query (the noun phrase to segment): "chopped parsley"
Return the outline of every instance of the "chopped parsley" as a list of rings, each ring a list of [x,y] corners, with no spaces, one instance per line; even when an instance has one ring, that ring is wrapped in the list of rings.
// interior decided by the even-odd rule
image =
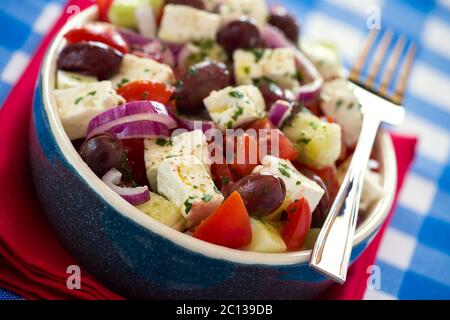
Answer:
[[[214,190],[217,194],[221,194],[220,190],[215,186],[214,186],[213,190],[214,188]]]
[[[233,125],[232,121],[228,121],[226,125],[227,129],[232,129],[232,123]]]
[[[129,79],[125,78],[124,78],[118,83],[117,87],[119,88],[122,87],[122,86],[130,81]]]
[[[221,179],[221,182],[222,186],[223,186],[229,183],[229,178],[224,176],[223,176],[219,179]]]
[[[287,164],[281,163],[280,162],[280,166],[288,170],[290,170],[289,166]]]
[[[209,40],[200,41],[193,43],[197,46],[202,50],[211,50],[214,46],[214,41],[209,39]]]
[[[221,61],[225,59],[225,53],[220,51],[213,40],[206,40],[202,41],[197,41],[193,43],[195,47],[193,52],[189,56],[187,60],[187,65],[193,65],[201,62],[207,60]]]
[[[262,77],[258,78],[252,79],[253,84],[256,86],[258,86],[264,84],[273,84],[277,85],[272,80],[266,77]]]
[[[132,184],[133,187],[137,186],[137,185],[133,178],[132,172],[128,164],[128,154],[125,152],[124,152],[121,158],[120,163],[120,170],[123,175],[124,179]]]
[[[257,63],[263,58],[265,51],[264,49],[256,48],[252,48],[247,50],[249,51],[253,54],[255,58],[255,62]]]
[[[229,97],[230,96],[234,98],[242,99],[244,98],[244,94],[242,92],[238,91],[230,91],[229,93]]]
[[[88,93],[87,96],[94,96],[96,93],[96,91],[92,91]]]
[[[143,70],[145,71],[143,72],[151,72],[151,70],[147,68]]]
[[[235,122],[243,113],[243,107],[239,106],[238,106],[236,110],[232,116],[232,118]]]
[[[144,91],[142,94],[142,98],[143,100],[147,100],[149,96],[149,92],[148,91]]]
[[[336,103],[336,108],[340,108],[342,106],[343,102],[342,98],[341,100],[340,98]]]
[[[280,167],[278,168],[281,174],[289,178],[290,178],[290,174],[286,168]]]
[[[243,69],[244,73],[247,75],[249,75],[251,70],[252,69],[248,66],[245,66]]]
[[[354,107],[354,103],[353,102],[351,103],[347,106],[348,109],[352,109]]]
[[[188,71],[189,75],[193,76],[197,74],[198,73],[198,69],[194,66],[191,66]]]
[[[156,144],[160,146],[165,146],[171,143],[170,142],[170,141],[167,140],[163,138],[159,138],[156,140]]]
[[[306,144],[308,144],[311,140],[311,138],[302,138],[296,141],[299,143]]]
[[[76,106],[83,98],[84,97],[78,97],[75,101],[76,102],[74,102]]]
[[[297,181],[296,184],[296,185],[300,185],[301,183],[301,181]]]
[[[203,201],[205,202],[209,202],[213,197],[213,196],[209,194],[205,194],[202,198]]]
[[[189,197],[188,198],[184,203],[185,207],[185,212],[186,214],[191,210],[192,206],[193,205],[191,201],[197,197],[191,196]]]
[[[315,123],[311,121],[310,123],[309,121],[309,126],[313,128],[315,131],[318,127],[317,123]]]

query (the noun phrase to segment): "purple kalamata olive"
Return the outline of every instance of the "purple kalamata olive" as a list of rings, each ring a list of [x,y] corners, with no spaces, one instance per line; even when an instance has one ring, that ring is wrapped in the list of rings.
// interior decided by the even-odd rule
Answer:
[[[79,153],[81,157],[96,175],[101,178],[105,174],[112,168],[120,169],[121,162],[124,158],[124,149],[120,140],[113,136],[107,133],[102,133],[87,140],[82,144],[79,150]]]
[[[269,17],[269,24],[273,25],[282,31],[288,39],[297,44],[299,38],[300,28],[296,18],[288,12],[285,8],[281,7],[275,7],[272,11]]]
[[[258,28],[252,21],[248,20],[241,20],[243,19],[233,21],[227,24],[220,29],[217,35],[217,40],[220,45],[225,49],[229,56],[232,56],[233,52],[238,49],[242,49],[263,48],[263,41],[260,33]]]
[[[63,70],[75,72],[87,75],[95,76],[100,80],[106,80],[118,73],[123,57],[122,53],[106,45],[95,42],[78,42],[66,46],[61,52],[58,59],[58,68]]]
[[[206,61],[201,63],[191,66],[188,72],[181,81],[175,93],[177,109],[182,113],[189,114],[196,114],[201,112],[205,109],[203,101],[213,90],[220,90],[230,85],[231,85],[231,75],[225,64],[211,61]]]
[[[251,174],[244,177],[234,184],[230,193],[237,191],[241,196],[245,204],[249,214],[255,217],[260,218],[269,215],[277,210],[283,202],[286,196],[286,188],[282,179],[276,176],[259,174]]]

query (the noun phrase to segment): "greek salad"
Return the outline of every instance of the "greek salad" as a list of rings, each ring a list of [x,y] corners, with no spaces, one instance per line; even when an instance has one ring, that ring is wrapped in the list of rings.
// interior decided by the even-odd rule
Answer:
[[[66,133],[88,167],[114,191],[145,214],[170,227],[204,241],[234,249],[271,253],[295,251],[311,248],[333,202],[359,136],[362,118],[359,103],[343,74],[336,49],[327,42],[308,42],[300,37],[300,24],[286,9],[279,5],[271,7],[263,0],[97,0],[98,19],[66,32],[57,61],[56,87],[54,93],[60,118]],[[381,195],[381,179],[374,159],[366,175],[360,211],[367,212]]]

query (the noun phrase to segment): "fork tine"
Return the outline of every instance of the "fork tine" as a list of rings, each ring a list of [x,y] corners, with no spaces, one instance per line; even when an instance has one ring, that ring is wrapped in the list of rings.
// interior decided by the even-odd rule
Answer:
[[[381,85],[379,91],[380,95],[387,97],[388,93],[389,85],[392,80],[395,70],[405,46],[406,40],[406,36],[401,36],[397,42],[394,49],[392,54],[389,59],[387,64],[386,71],[382,79]]]
[[[364,44],[363,48],[360,53],[357,59],[355,64],[354,64],[349,76],[349,79],[354,82],[359,82],[360,72],[361,72],[368,55],[373,44],[376,38],[378,33],[378,29],[373,29],[375,30],[371,31]]]
[[[399,77],[397,81],[394,93],[391,99],[394,103],[401,105],[403,100],[405,88],[407,83],[413,62],[416,51],[416,46],[413,42],[409,47],[406,59],[403,63],[400,70]]]
[[[368,88],[372,88],[376,77],[379,72],[381,68],[382,62],[385,56],[390,43],[391,43],[392,38],[393,34],[391,30],[388,30],[383,37],[375,52],[375,55],[365,84]]]

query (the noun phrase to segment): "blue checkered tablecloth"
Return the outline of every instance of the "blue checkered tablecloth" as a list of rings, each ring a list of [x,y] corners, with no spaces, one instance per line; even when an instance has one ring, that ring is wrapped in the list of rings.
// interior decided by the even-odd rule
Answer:
[[[396,130],[420,136],[417,158],[399,199],[399,204],[391,224],[384,236],[376,262],[381,271],[381,289],[367,289],[365,299],[450,299],[450,5],[450,0],[275,0],[286,4],[302,21],[302,32],[307,38],[333,40],[340,50],[345,66],[350,68],[368,31],[367,18],[380,11],[382,29],[391,28],[398,34],[404,34],[419,47],[406,98],[404,104],[408,111],[406,121]],[[46,33],[61,11],[64,0],[2,0],[0,8],[0,25],[6,26],[9,31],[0,33],[0,100],[1,104],[27,64],[42,36]],[[0,299],[17,299],[16,295],[0,290]]]

